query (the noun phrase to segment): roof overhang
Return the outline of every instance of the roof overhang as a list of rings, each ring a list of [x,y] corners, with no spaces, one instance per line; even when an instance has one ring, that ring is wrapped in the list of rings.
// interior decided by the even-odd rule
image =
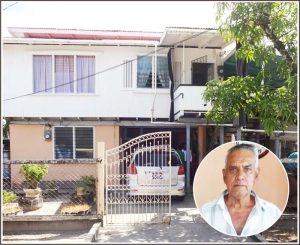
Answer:
[[[185,28],[167,27],[164,32],[160,41],[160,45],[165,46],[169,46],[180,47],[184,45],[185,47],[208,48],[222,48],[227,45],[227,44],[220,34],[218,33],[216,29],[210,28]]]
[[[27,38],[55,39],[83,40],[131,40],[154,41],[159,41],[163,32],[151,32],[135,31],[105,30],[93,30],[71,29],[67,29],[45,28],[35,28],[13,27],[8,27],[8,30],[12,37]]]

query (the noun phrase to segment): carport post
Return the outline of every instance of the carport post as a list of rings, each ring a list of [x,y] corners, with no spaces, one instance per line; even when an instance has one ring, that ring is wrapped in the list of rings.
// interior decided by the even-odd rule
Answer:
[[[97,205],[96,208],[97,212],[97,216],[103,219],[104,213],[104,204],[105,206],[104,199],[104,191],[105,191],[104,187],[105,173],[104,175],[105,157],[105,143],[103,142],[97,142],[97,169],[96,188],[96,200]]]
[[[186,124],[186,189],[188,194],[190,191],[190,157],[191,159],[190,152],[191,154],[190,147],[190,124]]]
[[[219,131],[220,142],[219,140],[220,144],[220,145],[224,144],[224,126],[220,126]]]

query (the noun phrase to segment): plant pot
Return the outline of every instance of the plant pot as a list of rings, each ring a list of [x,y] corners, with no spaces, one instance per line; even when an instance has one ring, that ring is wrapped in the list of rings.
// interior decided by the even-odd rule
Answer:
[[[42,190],[39,188],[35,188],[37,189],[23,189],[25,193],[25,197],[31,199],[39,198],[42,194]]]
[[[42,207],[43,205],[43,198],[39,197],[37,198],[33,198],[35,199],[29,198],[21,198],[19,201],[20,206],[22,207],[24,211],[33,211],[38,209]]]
[[[20,208],[18,203],[5,203],[7,204],[3,204],[3,214],[4,216],[9,215],[15,215],[22,211],[22,209]]]

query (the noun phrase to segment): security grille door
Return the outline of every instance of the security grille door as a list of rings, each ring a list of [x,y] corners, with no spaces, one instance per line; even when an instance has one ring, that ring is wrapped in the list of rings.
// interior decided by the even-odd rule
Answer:
[[[164,218],[170,216],[171,206],[171,186],[172,182],[177,181],[172,178],[171,155],[171,132],[157,132],[143,135],[133,139],[115,148],[106,151],[106,187],[105,204],[106,224],[134,223],[141,222],[157,223],[162,222]]]

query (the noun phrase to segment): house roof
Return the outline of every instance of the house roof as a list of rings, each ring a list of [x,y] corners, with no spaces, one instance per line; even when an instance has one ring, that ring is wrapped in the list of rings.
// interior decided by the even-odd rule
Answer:
[[[94,30],[72,29],[44,28],[12,27],[8,27],[8,30],[12,36],[12,38],[6,38],[6,43],[17,43],[26,42],[47,43],[66,42],[69,44],[106,44],[110,43],[114,44],[116,43],[123,44],[154,45],[156,44],[164,46],[183,46],[183,40],[185,47],[212,48],[223,48],[226,44],[221,36],[216,29],[212,28],[177,27],[166,27],[164,32],[136,31],[120,30]]]
[[[109,30],[94,30],[72,29],[68,29],[46,28],[37,28],[15,27],[8,27],[8,30],[12,37],[27,38],[55,39],[63,39],[86,40],[136,40],[155,41],[159,41],[162,34],[162,32],[155,32],[133,31]]]

